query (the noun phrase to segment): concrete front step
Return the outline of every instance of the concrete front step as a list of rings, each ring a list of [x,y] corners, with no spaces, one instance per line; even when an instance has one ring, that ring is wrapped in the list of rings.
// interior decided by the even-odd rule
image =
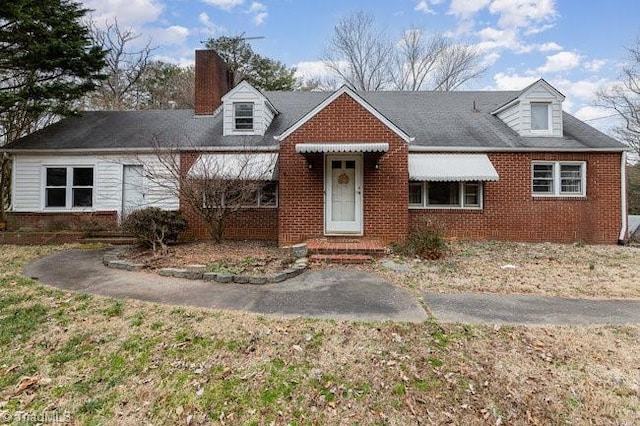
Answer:
[[[319,263],[346,264],[362,264],[371,262],[374,258],[372,256],[361,254],[314,254],[309,257],[310,262]]]

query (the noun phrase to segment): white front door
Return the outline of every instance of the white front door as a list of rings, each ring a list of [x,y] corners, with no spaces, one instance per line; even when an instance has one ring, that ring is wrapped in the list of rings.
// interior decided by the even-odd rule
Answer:
[[[143,166],[135,165],[123,165],[123,196],[122,217],[125,217],[134,210],[144,207],[145,202],[144,198],[143,177]]]
[[[327,155],[325,169],[325,234],[331,235],[336,234],[362,234],[362,155]]]

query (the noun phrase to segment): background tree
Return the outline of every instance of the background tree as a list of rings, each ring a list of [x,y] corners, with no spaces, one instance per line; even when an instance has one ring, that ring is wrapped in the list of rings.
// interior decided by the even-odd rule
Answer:
[[[215,50],[225,61],[234,75],[234,85],[245,79],[254,86],[263,90],[279,90],[290,91],[295,89],[298,83],[295,76],[296,68],[290,68],[278,61],[261,55],[253,51],[252,47],[245,39],[238,37],[221,36],[217,38],[208,40],[206,44],[207,48]]]
[[[27,0],[0,1],[0,145],[9,143],[35,130],[60,116],[70,115],[75,112],[76,101],[94,88],[103,76],[100,72],[104,65],[105,51],[93,43],[89,28],[81,22],[88,11],[75,2],[67,0],[41,0],[36,2]],[[9,156],[0,152],[0,221],[4,222],[9,190],[10,166]]]
[[[148,71],[152,49],[150,40],[140,47],[136,47],[137,40],[141,36],[129,28],[121,29],[116,19],[113,23],[108,23],[104,29],[100,28],[94,24],[91,29],[95,43],[108,52],[106,56],[106,65],[103,72],[107,77],[88,98],[89,108],[101,110],[127,110],[138,109],[145,100],[145,93],[141,91],[140,84]]]
[[[623,125],[619,126],[615,131],[617,136],[628,145],[640,156],[640,38],[636,40],[634,45],[628,49],[629,57],[626,64],[623,68],[622,74],[618,79],[617,83],[604,90],[598,91],[598,104],[605,107],[615,110],[623,120]]]
[[[398,90],[453,90],[470,80],[478,77],[487,69],[480,64],[480,52],[471,45],[455,43],[450,39],[440,35],[426,36],[423,30],[414,28],[406,31],[398,42],[393,41],[386,35],[386,31],[377,25],[372,15],[356,12],[341,19],[334,28],[334,32],[324,55],[324,62],[342,81],[360,90],[372,91],[393,89]]]
[[[193,109],[195,102],[194,98],[195,88],[195,72],[193,66],[185,67],[159,61],[154,61],[149,63],[145,72],[138,84],[136,90],[140,93],[138,108],[149,109]]]

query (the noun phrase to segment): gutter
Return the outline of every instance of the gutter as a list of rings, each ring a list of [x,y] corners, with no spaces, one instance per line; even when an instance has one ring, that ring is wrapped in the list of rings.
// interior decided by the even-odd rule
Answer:
[[[618,245],[625,245],[627,238],[628,227],[627,206],[626,181],[626,152],[623,152],[621,156],[621,228],[618,240]]]
[[[463,147],[455,146],[451,147],[443,146],[409,146],[409,152],[479,152],[483,153],[492,152],[506,152],[517,153],[540,152],[624,152],[630,149],[626,147],[614,148],[551,148],[509,147]]]
[[[145,147],[135,148],[82,148],[60,149],[5,149],[4,151],[11,154],[20,154],[24,155],[33,154],[59,154],[81,155],[89,153],[96,154],[140,153],[169,153],[192,152],[253,152],[257,151],[262,152],[275,152],[279,151],[279,145],[271,145],[267,146],[231,146],[225,147],[221,146],[201,147],[172,147],[150,148]]]

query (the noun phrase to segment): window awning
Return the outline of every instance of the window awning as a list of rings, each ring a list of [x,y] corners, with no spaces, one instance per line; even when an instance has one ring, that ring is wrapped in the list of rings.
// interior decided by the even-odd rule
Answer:
[[[497,172],[486,154],[409,154],[409,174],[410,180],[429,181],[497,181],[499,177]]]
[[[337,153],[360,152],[387,152],[389,148],[389,143],[301,143],[295,145],[296,152],[301,154],[308,153]]]
[[[278,157],[278,153],[259,153],[252,152],[248,153],[201,154],[194,163],[187,174],[188,177],[201,178],[214,177],[227,179],[250,180],[278,180],[278,174],[277,163]]]

